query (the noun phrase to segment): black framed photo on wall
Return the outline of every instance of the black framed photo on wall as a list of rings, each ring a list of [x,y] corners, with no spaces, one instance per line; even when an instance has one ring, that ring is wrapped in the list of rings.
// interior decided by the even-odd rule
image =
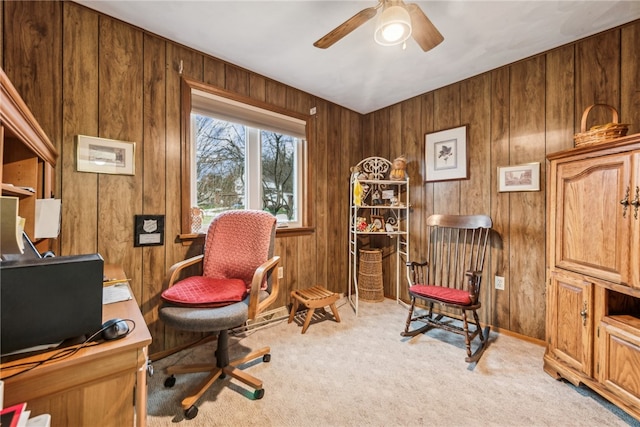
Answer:
[[[158,246],[164,244],[164,237],[165,215],[135,215],[134,236],[134,247],[147,246]]]

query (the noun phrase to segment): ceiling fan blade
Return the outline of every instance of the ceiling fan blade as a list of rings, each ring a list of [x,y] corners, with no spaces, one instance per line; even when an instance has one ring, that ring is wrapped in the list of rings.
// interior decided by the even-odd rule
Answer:
[[[420,8],[417,4],[405,4],[411,16],[412,30],[412,36],[422,49],[424,52],[431,50],[445,39]]]
[[[377,7],[369,7],[357,13],[346,21],[324,36],[315,42],[314,46],[319,48],[326,49],[375,16],[377,12]]]

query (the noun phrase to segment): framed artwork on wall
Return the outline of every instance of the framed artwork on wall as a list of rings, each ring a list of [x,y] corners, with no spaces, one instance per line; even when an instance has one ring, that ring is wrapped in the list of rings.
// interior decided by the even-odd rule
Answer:
[[[426,134],[425,141],[425,181],[429,182],[462,179],[468,179],[468,174],[466,148],[467,143],[466,139],[467,131],[467,125]]]
[[[76,135],[76,144],[77,172],[87,172],[113,174],[131,175],[135,175],[135,143],[81,135]]]
[[[498,192],[531,191],[540,191],[540,163],[537,162],[512,166],[498,167]]]

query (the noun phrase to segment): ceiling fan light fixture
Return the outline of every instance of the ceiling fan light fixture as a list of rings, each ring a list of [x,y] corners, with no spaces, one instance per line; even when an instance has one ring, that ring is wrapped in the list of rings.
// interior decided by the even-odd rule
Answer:
[[[412,32],[411,19],[409,12],[401,5],[386,6],[379,16],[376,26],[374,37],[375,42],[384,46],[391,46],[403,43],[410,37]]]

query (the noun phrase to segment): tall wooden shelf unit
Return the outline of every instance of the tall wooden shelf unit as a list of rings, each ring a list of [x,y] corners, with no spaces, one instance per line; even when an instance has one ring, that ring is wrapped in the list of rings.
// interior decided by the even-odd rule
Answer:
[[[348,299],[356,314],[358,313],[358,281],[359,249],[372,249],[370,240],[379,237],[395,240],[395,254],[396,258],[394,279],[396,287],[396,298],[399,302],[400,284],[404,277],[402,273],[405,264],[401,259],[407,260],[409,251],[409,176],[402,180],[393,180],[389,178],[392,164],[389,160],[381,157],[369,157],[359,162],[350,178],[350,209],[349,232],[349,276]],[[359,218],[364,218],[367,224],[374,224],[374,217],[382,217],[385,223],[390,225],[392,229],[373,230],[367,229],[363,230],[359,228],[360,223]],[[355,193],[358,186],[361,191],[359,204]],[[393,198],[384,198],[392,192]]]
[[[548,276],[546,340],[547,348],[544,357],[544,370],[556,378],[563,377],[575,385],[583,383],[640,421],[640,303],[640,133],[598,144],[581,147],[548,155]]]
[[[0,170],[0,181],[2,185],[2,196],[19,197],[19,215],[25,219],[25,231],[30,237],[34,238],[36,199],[49,198],[53,196],[54,170],[58,153],[11,82],[0,67],[0,162],[2,166]]]

